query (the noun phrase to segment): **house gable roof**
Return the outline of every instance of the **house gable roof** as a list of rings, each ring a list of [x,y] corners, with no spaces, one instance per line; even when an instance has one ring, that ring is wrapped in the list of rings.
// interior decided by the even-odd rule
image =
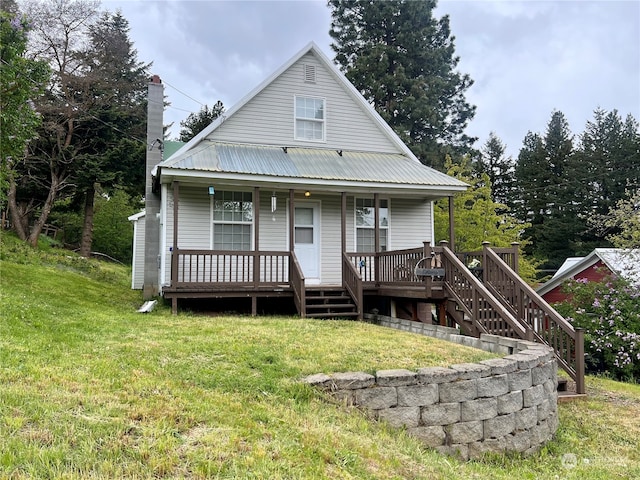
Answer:
[[[550,280],[537,289],[537,294],[544,295],[564,283],[567,279],[574,278],[582,272],[600,261],[605,264],[610,271],[616,275],[640,287],[640,249],[595,248],[587,257],[572,257],[567,259],[563,265]]]
[[[301,50],[231,108],[218,118],[174,154],[180,155],[197,146],[244,107],[291,67],[310,52],[344,89],[352,99],[389,140],[402,154],[415,161],[420,162],[411,151],[391,128],[350,82],[346,78],[328,58],[314,42],[310,42]]]

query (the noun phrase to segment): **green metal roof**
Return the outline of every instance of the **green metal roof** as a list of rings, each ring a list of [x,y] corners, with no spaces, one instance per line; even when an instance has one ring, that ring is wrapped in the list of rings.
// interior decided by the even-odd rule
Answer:
[[[192,149],[160,163],[159,167],[166,168],[207,172],[218,172],[279,177],[315,179],[329,181],[378,182],[388,184],[398,184],[465,188],[466,184],[452,177],[420,163],[401,154],[345,151],[292,147],[281,147],[213,142],[205,140]]]
[[[187,143],[179,141],[170,141],[168,140],[163,142],[163,158],[170,158],[174,154]]]

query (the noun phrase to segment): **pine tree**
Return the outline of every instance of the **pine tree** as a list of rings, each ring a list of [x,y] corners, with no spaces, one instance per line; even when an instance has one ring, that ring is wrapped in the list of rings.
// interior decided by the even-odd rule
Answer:
[[[551,269],[558,268],[564,259],[577,253],[580,236],[586,229],[586,220],[580,217],[582,198],[577,194],[580,179],[575,176],[573,138],[568,123],[561,111],[553,112],[544,137],[529,132],[526,136],[516,164],[515,174],[519,193],[519,203],[514,211],[520,220],[532,224],[525,231],[525,236],[532,241],[524,251],[540,260],[544,260],[543,268]]]
[[[465,92],[472,84],[471,77],[456,71],[459,59],[455,54],[454,38],[451,34],[448,15],[436,20],[433,15],[436,0],[411,1],[407,0],[372,1],[366,0],[328,0],[333,15],[330,33],[333,40],[332,47],[336,54],[335,59],[347,77],[424,164],[443,169],[445,153],[450,152],[459,155],[469,151],[474,140],[463,132],[473,116],[476,109],[465,100]]]
[[[86,67],[85,79],[89,84],[92,102],[85,104],[89,116],[78,131],[78,142],[83,144],[84,152],[80,159],[75,177],[78,185],[77,195],[84,197],[84,222],[80,248],[80,255],[90,256],[93,236],[94,199],[98,185],[107,192],[117,186],[126,185],[140,192],[144,184],[146,105],[147,66],[137,61],[137,53],[128,37],[129,28],[127,20],[119,13],[103,12],[95,24],[89,26],[89,45],[81,57]]]
[[[199,112],[190,114],[185,120],[180,122],[181,129],[179,139],[182,142],[187,142],[194,137],[208,126],[224,112],[224,106],[221,101],[217,101],[210,109],[207,105],[203,106]]]
[[[475,163],[475,169],[480,174],[485,173],[491,182],[493,199],[497,203],[503,204],[510,207],[513,203],[514,177],[514,161],[510,156],[506,156],[506,146],[494,132],[491,132],[481,151],[481,154]]]

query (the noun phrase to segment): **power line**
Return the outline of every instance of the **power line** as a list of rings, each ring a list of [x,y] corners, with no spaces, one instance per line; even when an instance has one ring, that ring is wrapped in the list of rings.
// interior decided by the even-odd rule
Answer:
[[[167,82],[163,80],[164,83],[168,86],[172,88],[186,97],[197,103],[202,106],[206,106],[205,104],[199,101],[175,87]]]

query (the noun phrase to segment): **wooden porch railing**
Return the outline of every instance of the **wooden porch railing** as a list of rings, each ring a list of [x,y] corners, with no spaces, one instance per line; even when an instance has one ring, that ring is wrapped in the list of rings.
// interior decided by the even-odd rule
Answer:
[[[554,349],[557,361],[576,383],[576,390],[580,395],[585,393],[584,375],[585,371],[584,350],[584,333],[582,329],[575,328],[554,309],[514,272],[494,250],[486,246],[483,250],[483,266],[484,284],[533,334],[536,341],[550,346]]]
[[[235,251],[213,250],[193,250],[180,249],[172,252],[172,260],[171,279],[172,287],[192,288],[206,284],[212,284],[236,286],[241,285],[276,285],[289,283],[289,253],[273,251]]]
[[[484,287],[480,281],[454,253],[448,247],[444,246],[438,249],[441,253],[442,265],[445,270],[444,281],[449,297],[455,298],[459,306],[463,308],[478,331],[486,333],[490,333],[508,337],[525,338],[531,338],[524,326],[503,306],[501,302]]]
[[[347,253],[344,253],[342,259],[342,274],[343,288],[348,292],[356,306],[357,315],[357,319],[360,320],[363,318],[363,283],[358,271]]]
[[[422,283],[422,280],[415,275],[415,267],[424,257],[424,252],[422,248],[415,248],[413,249],[398,250],[376,253],[346,253],[347,257],[358,273],[363,282],[378,284],[410,285]]]
[[[302,318],[306,318],[306,300],[305,279],[295,253],[291,252],[289,256],[289,270],[290,274],[289,278],[289,282],[294,294],[294,300],[298,313]]]

